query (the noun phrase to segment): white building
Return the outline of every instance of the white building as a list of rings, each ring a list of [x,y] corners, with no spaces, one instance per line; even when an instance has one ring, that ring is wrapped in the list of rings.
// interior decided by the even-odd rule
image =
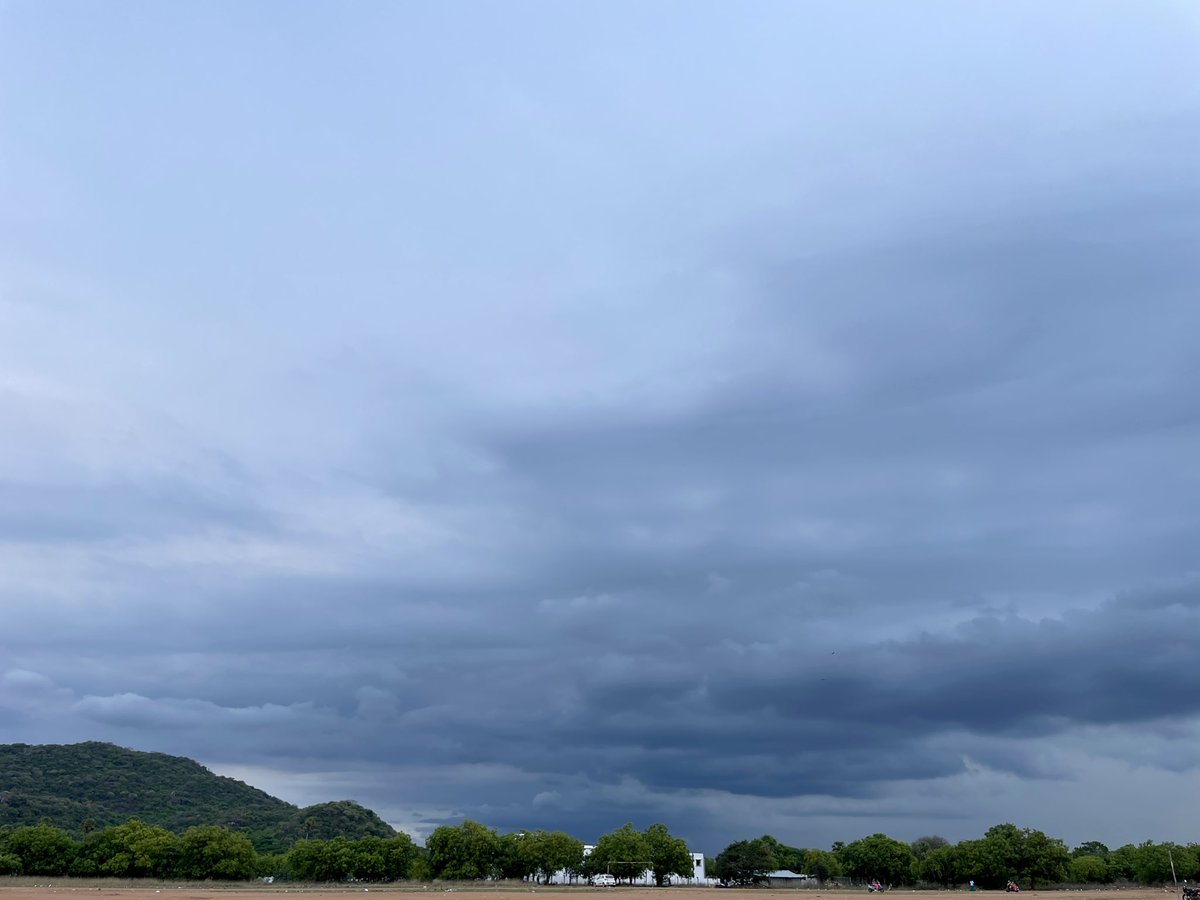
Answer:
[[[668,876],[669,884],[674,885],[715,886],[718,880],[706,877],[704,853],[690,852],[693,865],[693,874],[689,877],[674,875]],[[586,883],[586,879],[571,874],[564,870],[558,870],[551,879],[551,884],[575,884]],[[631,880],[634,885],[655,886],[655,879],[652,871],[648,869],[642,875]],[[589,856],[594,849],[594,845],[584,845],[584,857]]]

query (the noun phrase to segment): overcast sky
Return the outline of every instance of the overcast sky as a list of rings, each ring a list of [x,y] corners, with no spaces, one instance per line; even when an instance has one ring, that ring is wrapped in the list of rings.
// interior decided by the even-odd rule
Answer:
[[[1200,17],[1193,2],[810,2],[80,3],[7,0],[0,8],[0,728],[5,742],[105,741],[188,756],[299,804],[352,797],[416,836],[466,815],[498,828],[559,827],[587,840],[623,824],[662,821],[705,853],[768,831],[791,845],[824,847],[875,832],[969,838],[1004,820],[1079,841],[1195,840],[1200,740]]]

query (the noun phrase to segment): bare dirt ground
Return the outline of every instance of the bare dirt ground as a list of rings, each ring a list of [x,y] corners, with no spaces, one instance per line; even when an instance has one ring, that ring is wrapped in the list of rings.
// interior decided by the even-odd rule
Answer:
[[[581,900],[754,900],[847,900],[852,896],[868,896],[863,889],[826,890],[822,889],[764,889],[722,890],[701,887],[641,888],[594,888],[582,886],[536,886],[516,883],[509,886],[466,884],[408,884],[361,886],[344,886],[277,884],[183,884],[152,882],[133,885],[68,879],[49,883],[28,879],[0,879],[0,900],[184,900],[277,900],[271,895],[304,894],[304,900],[347,900],[347,894],[416,894],[470,893],[472,900],[514,900],[517,894],[541,893],[578,895]],[[1116,889],[1023,891],[1020,900],[1066,900],[1068,895],[1074,900],[1177,900],[1179,894],[1169,889]],[[977,891],[975,896],[963,891],[918,891],[895,889],[895,900],[949,900],[950,895],[962,895],[962,900],[1004,900],[1003,892]]]

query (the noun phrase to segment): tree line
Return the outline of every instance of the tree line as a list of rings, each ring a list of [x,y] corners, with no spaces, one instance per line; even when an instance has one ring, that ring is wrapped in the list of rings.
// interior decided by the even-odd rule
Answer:
[[[836,842],[829,851],[786,846],[770,835],[734,842],[722,851],[708,868],[710,874],[727,884],[748,885],[767,882],[769,873],[783,868],[823,880],[843,877],[853,881],[876,879],[891,885],[930,884],[949,887],[973,882],[982,888],[1002,888],[1010,880],[1032,889],[1056,883],[1099,884],[1122,882],[1151,884],[1200,879],[1200,844],[1155,843],[1127,844],[1114,850],[1097,841],[1088,841],[1069,851],[1064,842],[1033,829],[1006,823],[990,827],[982,837],[952,844],[940,836],[924,836],[908,844],[879,833],[848,843]]]
[[[196,825],[179,834],[131,818],[126,823],[88,832],[81,841],[51,824],[0,828],[0,874],[198,880],[247,880],[262,876],[312,882],[508,879],[550,881],[558,871],[580,880],[602,872],[632,883],[649,871],[658,885],[695,874],[687,844],[659,822],[639,832],[631,823],[600,837],[586,857],[583,842],[561,831],[523,830],[503,834],[471,820],[435,828],[422,848],[408,835],[297,839],[286,853],[258,854],[248,836],[221,826]],[[791,847],[770,836],[733,842],[707,864],[707,874],[729,885],[763,884],[774,870],[787,869],[819,879],[878,880],[890,885],[929,884],[952,886],[974,881],[981,888],[1000,888],[1010,879],[1029,889],[1064,882],[1095,884],[1118,882],[1157,884],[1177,879],[1200,880],[1200,844],[1131,843],[1115,849],[1090,840],[1069,851],[1063,841],[1033,829],[1004,824],[991,827],[981,838],[952,843],[939,836],[925,836],[907,844],[880,833],[824,849]]]
[[[457,826],[440,826],[432,832],[426,842],[431,877],[445,879],[472,879],[491,878],[532,879],[549,883],[558,871],[581,880],[602,872],[630,882],[650,872],[658,886],[667,884],[671,876],[690,877],[694,874],[692,857],[685,841],[670,834],[668,827],[658,822],[639,832],[631,823],[600,837],[590,853],[585,855],[583,842],[562,832],[520,831],[500,835],[494,830],[469,820]]]
[[[694,866],[686,844],[660,823],[638,832],[630,823],[600,838],[590,855],[585,856],[583,842],[562,832],[531,830],[503,834],[471,820],[435,828],[422,848],[410,836],[315,839],[298,839],[285,854],[258,854],[248,836],[219,826],[192,826],[179,835],[133,818],[126,823],[91,832],[78,842],[65,830],[46,823],[0,829],[0,875],[105,877],[195,880],[245,880],[262,877],[318,882],[422,880],[531,879],[549,882],[559,870],[582,879],[606,871],[621,879],[633,880],[649,870],[661,886],[673,875],[692,876]]]

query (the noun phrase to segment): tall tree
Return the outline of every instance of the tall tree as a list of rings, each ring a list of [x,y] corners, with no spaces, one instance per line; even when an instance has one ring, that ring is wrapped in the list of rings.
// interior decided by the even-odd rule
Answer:
[[[1189,848],[1168,842],[1157,844],[1151,841],[1147,841],[1138,846],[1134,858],[1134,878],[1141,884],[1147,885],[1171,883],[1175,877],[1187,878],[1197,867],[1197,860]],[[1172,873],[1172,865],[1174,865],[1174,877]]]
[[[691,877],[694,873],[694,865],[687,844],[683,839],[672,836],[665,824],[655,823],[647,828],[643,834],[650,864],[649,868],[653,873],[656,885],[661,887],[666,885],[670,876]]]
[[[66,831],[46,823],[36,825],[17,828],[6,837],[7,852],[20,860],[20,873],[27,875],[58,876],[67,874],[79,847]]]
[[[627,823],[619,829],[601,836],[598,840],[589,859],[589,865],[595,872],[608,872],[620,879],[626,879],[631,882],[652,867],[650,852],[644,835],[636,830],[631,823]]]
[[[415,877],[414,868],[422,858],[423,852],[407,833],[401,832],[391,838],[385,840],[386,879],[411,879]]]
[[[72,868],[72,874],[80,876],[105,876],[129,878],[146,877],[168,877],[174,873],[178,854],[178,837],[164,828],[144,823],[134,817],[121,825],[112,826],[93,833],[85,840]]]
[[[1071,851],[1071,856],[1075,858],[1083,856],[1089,856],[1096,857],[1107,860],[1111,852],[1105,844],[1097,841],[1088,841],[1080,844]]]
[[[252,843],[244,834],[234,832],[219,826],[207,825],[188,828],[179,840],[179,859],[177,865],[177,874],[182,878],[194,880],[246,880],[253,877],[256,870],[257,856]]]
[[[499,876],[505,879],[522,879],[536,871],[531,862],[535,832],[518,831],[499,835],[499,858],[498,862]]]
[[[1095,855],[1081,855],[1073,858],[1070,863],[1069,870],[1070,881],[1076,884],[1097,884],[1110,882],[1107,862],[1102,858]]]
[[[454,826],[443,825],[433,830],[426,842],[429,864],[434,878],[456,880],[478,880],[497,876],[500,872],[501,852],[500,839],[495,831],[471,820],[464,820],[460,825]]]
[[[842,866],[836,855],[831,852],[818,849],[809,849],[804,852],[801,863],[801,872],[817,879],[822,882],[842,874]]]
[[[740,886],[757,884],[765,882],[769,873],[778,868],[771,844],[761,838],[751,840],[744,840],[731,843],[716,858],[713,873],[723,884]]]
[[[787,869],[799,873],[802,868],[806,850],[784,844],[771,835],[763,835],[759,840],[769,847],[774,858],[776,869]]]
[[[1022,833],[1023,840],[1022,855],[1022,874],[1028,881],[1031,889],[1035,889],[1039,883],[1044,884],[1061,882],[1067,877],[1070,857],[1064,842],[1060,839],[1050,837],[1038,830],[1025,828]]]
[[[376,869],[379,863],[372,851],[380,848],[374,848],[369,844],[362,848],[358,842],[340,836],[327,840],[298,840],[287,855],[293,875],[301,880],[321,882],[344,881],[351,878],[371,877],[370,872]],[[363,868],[369,871],[365,876],[359,873]]]
[[[1062,881],[1067,875],[1070,857],[1065,845],[1060,839],[1047,837],[1043,832],[1007,823],[990,827],[977,845],[976,861],[978,865],[977,879],[985,887],[1000,887],[1010,878],[1036,890],[1037,885]]]
[[[909,845],[891,838],[880,832],[845,845],[841,855],[846,873],[856,879],[878,878],[889,884],[903,884],[912,882],[915,858]]]
[[[352,842],[351,861],[352,859],[351,877],[361,881],[382,881],[389,877],[387,852],[388,842],[376,836],[367,836]]]
[[[948,886],[959,883],[961,879],[957,856],[955,848],[947,846],[930,849],[917,861],[915,872],[918,879],[922,881]]]
[[[570,873],[578,871],[583,859],[584,845],[582,841],[560,831],[553,832],[539,831],[532,847],[530,862],[533,872],[538,875],[548,884],[556,872],[563,871]]]
[[[4,842],[0,839],[0,875],[20,875],[22,872],[22,862],[20,857],[6,849]]]
[[[1132,844],[1126,844],[1110,852],[1108,860],[1109,872],[1114,880],[1133,880],[1134,872],[1138,848]]]
[[[917,861],[920,862],[931,851],[945,847],[949,845],[949,841],[945,838],[938,835],[929,835],[920,837],[912,842],[910,846]]]

